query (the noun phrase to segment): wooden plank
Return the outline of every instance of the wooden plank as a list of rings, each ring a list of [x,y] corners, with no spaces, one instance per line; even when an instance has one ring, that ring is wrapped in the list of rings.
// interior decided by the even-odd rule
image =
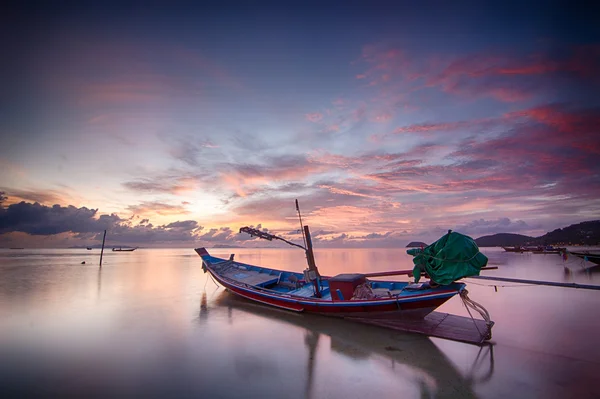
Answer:
[[[356,318],[349,319],[363,323],[405,332],[415,333],[467,343],[480,345],[485,341],[484,337],[488,328],[483,320],[475,319],[475,324],[472,318],[437,312],[432,312],[423,319],[378,319]]]

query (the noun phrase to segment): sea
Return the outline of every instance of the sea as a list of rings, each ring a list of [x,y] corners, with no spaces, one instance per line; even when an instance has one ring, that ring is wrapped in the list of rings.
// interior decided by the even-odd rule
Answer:
[[[0,394],[2,398],[61,398],[65,397],[106,398],[136,397],[153,398],[599,398],[600,346],[596,340],[600,335],[600,291],[466,279],[469,296],[488,310],[495,323],[491,344],[483,347],[324,317],[292,313],[251,303],[226,291],[201,270],[201,260],[192,249],[138,249],[133,252],[104,252],[103,265],[99,267],[100,249],[0,249]],[[560,255],[504,252],[501,248],[481,248],[497,270],[484,271],[482,275],[600,285],[599,268],[576,257],[563,259]],[[323,275],[405,269],[413,268],[405,248],[391,249],[316,249],[316,262]],[[233,252],[237,261],[273,268],[300,271],[305,268],[305,255],[298,249],[218,249],[208,249],[215,256],[228,257]],[[459,297],[455,297],[437,310],[463,316],[469,316]]]

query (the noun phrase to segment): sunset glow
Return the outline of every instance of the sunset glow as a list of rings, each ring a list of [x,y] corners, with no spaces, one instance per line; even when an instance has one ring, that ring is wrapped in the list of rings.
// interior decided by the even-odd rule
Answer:
[[[600,37],[565,15],[556,24],[558,10],[532,11],[526,5],[499,15],[492,10],[436,4],[436,12],[406,4],[382,7],[350,6],[342,14],[330,6],[283,8],[275,3],[254,8],[198,5],[166,12],[158,6],[34,7],[10,10],[1,42],[7,68],[0,76],[3,89],[0,95],[0,246],[63,246],[96,244],[105,228],[114,242],[143,246],[266,245],[237,233],[240,227],[251,224],[299,240],[294,201],[296,197],[318,246],[403,246],[410,241],[432,241],[451,228],[473,236],[504,232],[536,235],[600,216]]]

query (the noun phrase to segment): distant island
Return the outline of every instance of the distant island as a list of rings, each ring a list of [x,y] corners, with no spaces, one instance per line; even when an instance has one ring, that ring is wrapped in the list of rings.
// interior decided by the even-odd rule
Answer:
[[[244,247],[228,244],[217,244],[212,247],[213,248],[217,249],[224,248],[244,248]]]
[[[417,248],[426,247],[427,245],[426,243],[420,242],[413,242],[415,241],[408,243],[406,247],[409,248]]]
[[[533,237],[518,234],[506,233],[500,233],[498,234],[491,235],[480,237],[475,240],[476,244],[480,247],[509,246],[534,245],[533,241],[536,239]]]
[[[539,237],[532,237],[518,234],[502,233],[480,237],[475,240],[476,244],[480,247],[509,246],[534,245],[574,245],[593,246],[600,245],[600,220],[593,220],[571,225],[567,227],[549,232]]]

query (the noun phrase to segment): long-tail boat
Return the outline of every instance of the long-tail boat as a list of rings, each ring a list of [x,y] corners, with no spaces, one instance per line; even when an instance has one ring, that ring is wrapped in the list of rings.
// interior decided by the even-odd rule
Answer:
[[[249,227],[242,227],[240,231],[269,241],[280,240],[305,251],[308,267],[303,273],[269,268],[242,263],[234,260],[234,253],[227,259],[213,256],[204,248],[195,248],[196,253],[202,258],[203,270],[208,273],[220,284],[235,294],[256,302],[296,312],[305,312],[353,319],[361,321],[378,320],[375,324],[389,324],[389,320],[422,320],[449,299],[458,294],[464,302],[482,315],[485,320],[484,332],[481,336],[481,342],[491,337],[492,323],[486,310],[469,299],[465,284],[447,278],[448,274],[447,270],[440,274],[443,284],[436,283],[433,279],[429,282],[417,283],[422,274],[427,276],[436,273],[436,259],[427,259],[428,249],[443,239],[416,253],[420,253],[415,258],[415,269],[390,272],[362,273],[347,273],[329,277],[321,276],[315,262],[309,227],[301,224],[305,246],[293,243],[281,237]],[[487,263],[487,259],[472,242],[477,252],[467,260],[455,258],[443,260],[452,267],[460,270],[459,262],[465,263],[486,260],[470,275],[478,275],[480,269]],[[382,281],[369,280],[369,278],[387,276],[392,275],[414,275],[416,282]],[[430,324],[440,325],[445,318],[428,321],[428,328],[433,328]],[[430,264],[423,263],[417,264],[417,257],[421,263],[431,260]],[[418,330],[414,323],[408,322],[413,328]],[[449,232],[448,237],[452,234],[467,237],[456,233]]]
[[[137,248],[138,247],[132,248],[124,248],[121,247],[117,248],[112,248],[112,251],[115,252],[132,252],[136,250]]]
[[[517,246],[513,247],[501,247],[507,252],[517,252],[521,253],[526,251],[523,247]]]

